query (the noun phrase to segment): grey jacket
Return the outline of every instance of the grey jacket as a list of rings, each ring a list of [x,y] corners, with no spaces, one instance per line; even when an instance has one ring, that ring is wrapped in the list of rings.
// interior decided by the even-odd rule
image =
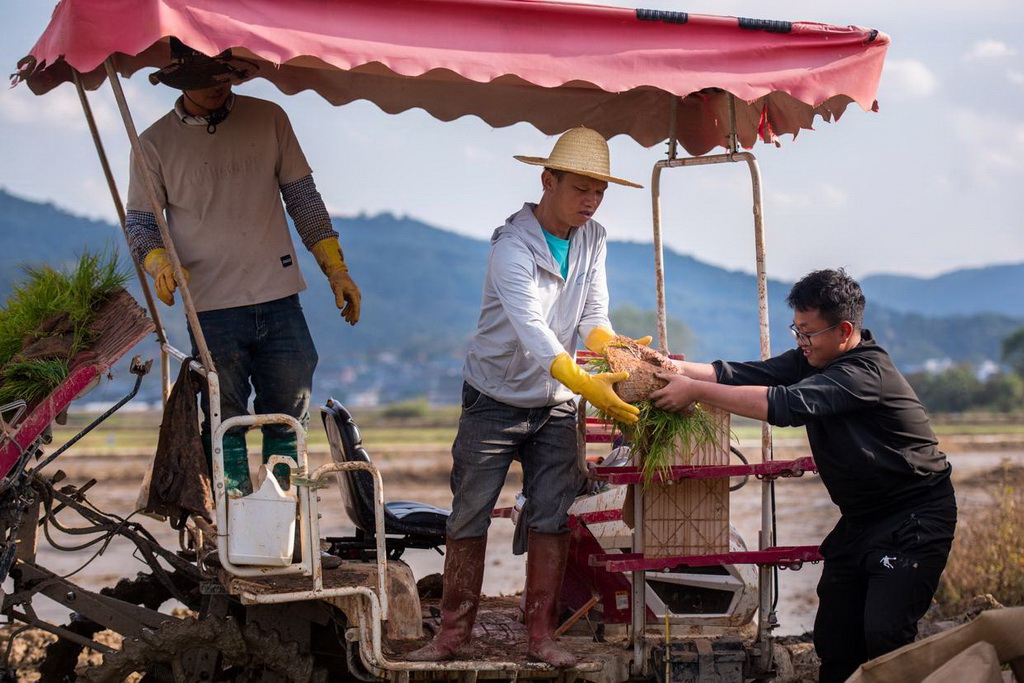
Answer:
[[[563,279],[533,212],[536,204],[526,203],[521,210],[507,219],[491,236],[492,246],[484,281],[481,312],[477,331],[473,337],[463,370],[464,379],[480,392],[509,405],[528,408],[554,405],[574,398],[573,392],[551,377],[549,371],[552,362],[561,353],[574,353],[579,335],[585,337],[597,326],[610,327],[605,266],[606,232],[601,225],[592,220],[573,230],[570,236],[568,279]]]

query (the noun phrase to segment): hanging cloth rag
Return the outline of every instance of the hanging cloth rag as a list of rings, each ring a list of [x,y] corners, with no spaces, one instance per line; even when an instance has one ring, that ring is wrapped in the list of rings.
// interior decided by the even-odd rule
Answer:
[[[197,396],[201,388],[201,381],[189,368],[191,358],[182,363],[181,370],[167,400],[159,433],[158,443],[154,461],[148,501],[143,511],[164,515],[171,519],[171,526],[179,529],[189,515],[195,515],[213,523],[213,504],[211,482],[200,435]]]

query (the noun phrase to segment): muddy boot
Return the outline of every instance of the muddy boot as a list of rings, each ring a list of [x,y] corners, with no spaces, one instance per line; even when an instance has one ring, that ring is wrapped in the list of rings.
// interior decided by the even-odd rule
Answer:
[[[558,668],[567,668],[575,666],[576,658],[552,639],[557,623],[558,605],[566,564],[570,534],[548,534],[530,531],[527,552],[527,578],[525,594],[525,619],[528,635],[527,657],[544,662]]]
[[[407,655],[406,659],[413,661],[438,661],[455,658],[469,643],[479,604],[484,567],[487,538],[484,536],[457,540],[448,540],[443,577],[444,584],[441,605],[442,614],[440,630],[427,645]]]

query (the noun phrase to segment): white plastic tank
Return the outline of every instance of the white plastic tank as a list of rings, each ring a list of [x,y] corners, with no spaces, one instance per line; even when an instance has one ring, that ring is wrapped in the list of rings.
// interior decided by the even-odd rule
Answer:
[[[228,496],[228,558],[231,563],[237,565],[286,566],[292,563],[297,508],[294,487],[288,492],[283,491],[275,478],[268,470],[267,465],[262,465],[257,475],[257,488],[251,495],[239,497]]]

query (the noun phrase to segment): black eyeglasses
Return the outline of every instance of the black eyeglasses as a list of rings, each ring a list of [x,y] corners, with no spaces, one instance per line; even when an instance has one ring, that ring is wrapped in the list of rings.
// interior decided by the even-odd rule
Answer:
[[[811,344],[811,340],[815,337],[838,327],[844,321],[841,321],[820,331],[808,334],[801,331],[796,327],[795,323],[790,325],[789,328],[798,344]]]

